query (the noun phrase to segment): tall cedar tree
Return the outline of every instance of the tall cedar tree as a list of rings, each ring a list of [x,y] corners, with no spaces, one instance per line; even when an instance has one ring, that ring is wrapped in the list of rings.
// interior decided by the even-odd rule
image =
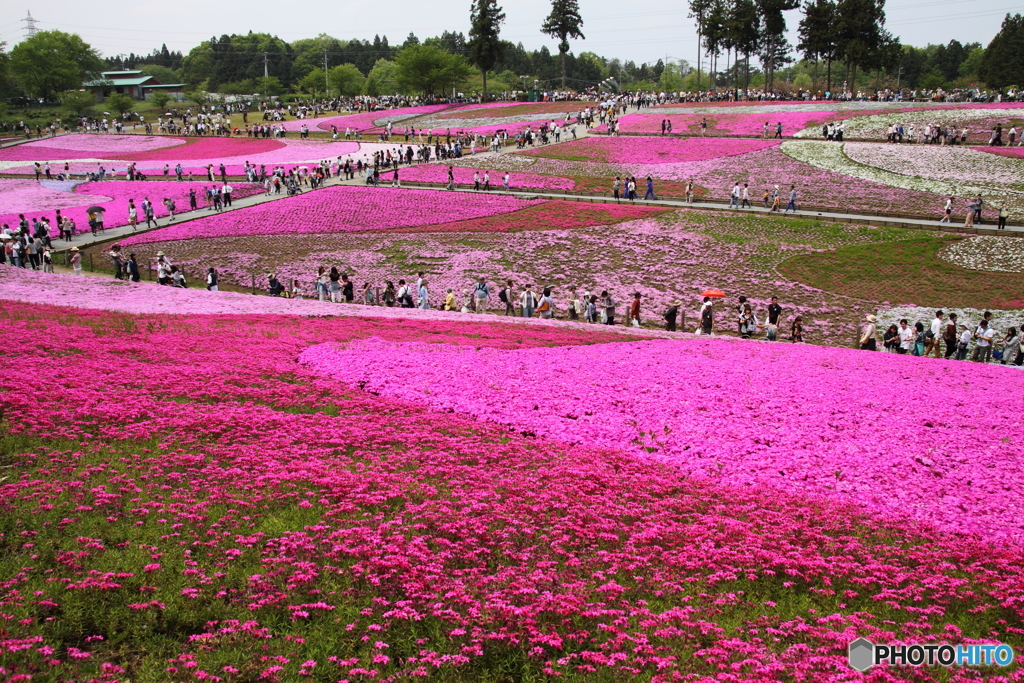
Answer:
[[[1024,16],[1017,14],[1013,16],[1007,14],[998,33],[993,39],[985,51],[978,69],[979,76],[988,84],[996,88],[1004,88],[1014,84],[1024,85],[1021,81],[1021,75],[1024,71]]]
[[[504,45],[499,36],[500,26],[505,20],[505,15],[501,7],[497,5],[496,0],[474,0],[471,9],[471,25],[468,44],[468,62],[481,70],[483,81],[483,101],[487,101],[487,72],[492,69],[502,58],[504,51]]]
[[[552,10],[542,26],[541,32],[559,40],[559,49],[561,60],[561,82],[562,90],[566,90],[566,73],[565,58],[569,48],[568,38],[586,39],[581,30],[583,22],[579,10],[579,6],[577,0],[552,0]]]

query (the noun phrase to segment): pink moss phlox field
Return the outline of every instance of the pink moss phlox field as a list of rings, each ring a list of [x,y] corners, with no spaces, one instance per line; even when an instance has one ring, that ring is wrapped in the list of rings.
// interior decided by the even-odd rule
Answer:
[[[65,210],[72,207],[81,206],[84,201],[96,202],[101,201],[111,201],[111,197],[103,198],[99,196],[89,199],[84,199],[73,192],[74,183],[68,183],[13,179],[0,179],[0,223],[17,222],[17,214],[22,213],[28,214],[59,209]]]
[[[1020,147],[997,147],[985,146],[983,147],[974,147],[973,149],[977,151],[984,152],[992,154],[1017,159],[1024,159],[1024,148]]]
[[[70,159],[83,157],[94,158],[123,158],[127,155],[144,153],[157,150],[185,146],[190,141],[184,138],[160,136],[79,134],[72,134],[51,138],[44,138],[0,150],[0,160],[12,160],[66,157]]]
[[[129,161],[141,162],[146,161],[173,161],[172,165],[177,162],[198,161],[213,163],[218,159],[259,154],[283,149],[287,146],[283,141],[271,138],[260,138],[256,139],[219,137],[198,137],[185,139],[186,144],[180,147],[165,149],[155,148],[150,150],[118,155],[114,158]]]
[[[124,245],[194,238],[223,237],[245,235],[350,232],[426,226],[506,213],[538,204],[544,200],[526,200],[500,195],[456,195],[429,190],[331,186],[324,189],[223,214],[210,216],[127,239]]]
[[[104,208],[104,226],[109,228],[129,224],[128,199],[134,199],[140,224],[146,223],[141,208],[143,199],[148,197],[153,204],[155,217],[166,217],[168,212],[163,202],[164,197],[173,199],[178,215],[189,210],[189,190],[195,188],[198,208],[204,208],[210,205],[205,196],[205,190],[210,187],[210,183],[164,181],[140,182],[102,181],[76,184],[73,191],[65,193],[73,204],[69,205],[64,199],[51,193],[39,198],[32,209],[23,208],[13,212],[0,215],[0,223],[18,224],[17,213],[24,213],[28,219],[45,215],[50,219],[56,240],[55,209],[61,208],[62,215],[74,219],[79,233],[89,230],[86,209],[94,204]],[[260,192],[262,188],[258,184],[234,183],[232,196],[237,199]],[[24,181],[0,180],[0,190],[8,183]],[[57,206],[50,199],[57,199]]]
[[[764,140],[737,140],[692,138],[688,139],[649,137],[589,137],[581,140],[572,141],[552,147],[547,147],[520,152],[525,155],[551,156],[557,158],[581,158],[589,161],[616,164],[638,164],[651,165],[669,163],[703,161],[740,155],[779,145],[778,141]]]
[[[300,131],[304,124],[312,131],[331,131],[333,126],[337,128],[342,135],[347,127],[358,132],[367,132],[381,127],[389,121],[393,121],[393,127],[396,131],[403,120],[448,109],[451,105],[441,104],[381,110],[316,118],[298,119],[272,125],[283,125],[288,132]],[[402,124],[403,130],[406,124]]]
[[[735,486],[684,476],[674,467],[632,454],[512,433],[505,427],[326,380],[294,360],[325,339],[347,342],[375,336],[396,344],[424,339],[468,348],[535,349],[542,367],[612,336],[445,321],[314,320],[285,316],[133,316],[13,303],[0,309],[2,346],[20,351],[0,377],[12,467],[0,485],[0,513],[19,533],[5,538],[3,676],[10,680],[213,680],[488,680],[498,664],[510,664],[527,679],[687,680],[836,682],[905,680],[902,670],[884,669],[864,678],[847,667],[845,645],[858,635],[889,641],[1019,642],[1023,608],[1019,550],[986,546],[970,536],[934,534],[927,527],[865,516],[856,507],[767,487]],[[703,375],[683,409],[734,410],[732,434],[746,423],[750,432],[713,447],[759,450],[748,401],[715,402],[743,388],[711,385]],[[629,377],[635,369],[599,359],[597,368],[535,387],[543,404],[564,385]],[[528,401],[520,406],[516,432],[536,433],[545,426]],[[645,406],[650,378],[638,375],[625,403]],[[137,642],[159,643],[160,651],[141,658],[124,649]],[[958,683],[979,678],[973,670],[953,669],[943,677]],[[830,426],[810,449],[839,440],[843,433]],[[965,409],[960,420],[983,427],[992,421]],[[410,374],[432,361],[413,347]],[[696,346],[732,358],[723,341]],[[777,350],[798,365],[807,349]],[[894,368],[909,369],[913,358],[885,358]],[[619,360],[615,344],[588,347]],[[777,416],[782,425],[797,417],[788,405]],[[780,427],[772,421],[761,431],[773,439]],[[909,680],[927,680],[928,671],[912,669]],[[996,389],[993,368],[978,377]],[[977,627],[957,627],[970,612]],[[506,379],[487,377],[479,390]],[[914,436],[928,426],[911,423]]]
[[[461,324],[474,317],[460,312],[437,310],[444,297],[443,291],[432,285],[430,297],[433,308],[427,310],[337,304],[310,299],[288,299],[224,291],[210,292],[188,278],[204,272],[200,266],[194,270],[186,266],[188,288],[164,287],[149,281],[130,283],[106,278],[84,277],[61,273],[49,274],[28,269],[0,268],[0,300],[37,304],[56,302],[75,308],[143,315],[152,314],[180,316],[205,315],[277,316],[284,315],[318,318],[343,317],[387,320],[392,324],[412,320],[429,321],[447,324]],[[583,323],[535,318],[488,316],[488,323],[530,328],[541,327],[572,331],[585,331],[591,336],[668,337],[673,335],[664,331],[621,327],[606,329]],[[168,255],[180,265],[173,254]]]
[[[769,137],[774,137],[777,124],[781,122],[783,126],[783,137],[790,137],[795,133],[813,124],[819,124],[843,118],[848,112],[808,111],[779,113],[716,113],[707,115],[695,114],[629,114],[619,119],[620,131],[628,133],[661,133],[661,121],[667,119],[671,121],[674,134],[699,134],[702,119],[708,119],[707,135],[720,135],[762,136],[765,122],[769,124]]]
[[[573,190],[576,184],[572,179],[546,175],[517,172],[510,172],[510,189]],[[421,164],[400,171],[400,179],[415,182],[445,184],[448,177],[447,164]],[[454,166],[454,179],[457,184],[473,184],[474,173],[478,174],[482,181],[484,170]],[[501,188],[504,171],[490,170],[491,189]]]
[[[655,457],[679,467],[685,473],[739,486],[768,486],[852,502],[883,516],[907,514],[945,529],[1016,542],[1024,538],[1024,463],[1010,457],[1005,444],[1024,440],[1022,422],[1007,410],[964,411],[994,394],[1018,391],[1019,373],[1005,367],[931,363],[920,359],[798,345],[695,339],[505,352],[417,343],[398,345],[376,340],[312,347],[299,358],[326,375],[383,395],[529,431],[570,444],[624,449],[641,457]]]

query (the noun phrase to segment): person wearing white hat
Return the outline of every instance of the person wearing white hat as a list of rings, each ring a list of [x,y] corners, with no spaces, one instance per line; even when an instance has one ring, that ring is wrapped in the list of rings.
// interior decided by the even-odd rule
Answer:
[[[877,334],[876,317],[870,313],[866,317],[866,323],[862,326],[859,341],[859,348],[862,350],[867,350],[876,351],[876,338]]]
[[[70,263],[73,269],[75,275],[82,275],[82,259],[78,247],[72,247],[70,251],[71,251]]]

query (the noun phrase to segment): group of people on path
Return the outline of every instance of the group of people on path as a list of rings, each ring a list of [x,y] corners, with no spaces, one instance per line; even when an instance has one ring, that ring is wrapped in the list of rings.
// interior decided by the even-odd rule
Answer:
[[[881,334],[882,350],[892,353],[960,360],[966,360],[969,355],[972,361],[985,363],[995,360],[1004,365],[1024,366],[1024,351],[1021,344],[1021,330],[1014,326],[1009,327],[1002,335],[994,328],[992,312],[986,310],[977,324],[967,324],[955,313],[950,313],[947,318],[943,310],[937,310],[929,324],[918,321],[912,324],[905,318],[891,325]],[[877,319],[875,315],[869,314],[861,328],[858,344],[860,349],[874,351],[879,349]]]

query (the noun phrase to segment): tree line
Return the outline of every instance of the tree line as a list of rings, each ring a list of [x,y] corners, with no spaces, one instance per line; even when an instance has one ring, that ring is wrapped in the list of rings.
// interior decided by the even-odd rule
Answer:
[[[639,64],[588,52],[572,53],[570,41],[586,40],[578,0],[551,0],[550,12],[537,28],[555,41],[556,53],[544,46],[534,51],[500,38],[505,15],[497,0],[471,0],[469,35],[452,31],[421,40],[411,32],[401,43],[391,44],[385,35],[369,40],[343,40],[325,34],[291,42],[263,33],[223,35],[203,42],[186,53],[168,51],[166,44],[148,54],[103,58],[77,35],[45,30],[17,44],[8,54],[0,42],[0,96],[23,95],[50,101],[106,70],[139,69],[165,83],[184,83],[194,92],[279,95],[289,92],[317,97],[396,94],[437,94],[463,88],[482,91],[547,89],[581,90],[602,83],[630,90],[691,91],[724,88],[777,90],[782,84],[816,92],[884,80],[887,85],[914,88],[987,86],[998,89],[1019,86],[1024,67],[1024,17],[1009,14],[989,46],[952,40],[947,45],[903,46],[885,27],[884,0],[805,0],[801,8],[798,0],[688,0],[700,42],[695,69],[685,60]],[[787,41],[785,11],[802,8],[796,47]]]

